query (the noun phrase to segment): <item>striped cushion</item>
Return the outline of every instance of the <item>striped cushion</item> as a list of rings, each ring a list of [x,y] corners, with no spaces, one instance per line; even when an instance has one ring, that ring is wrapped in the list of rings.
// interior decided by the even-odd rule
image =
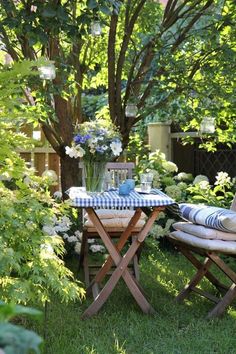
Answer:
[[[227,232],[236,232],[236,212],[234,211],[216,207],[183,203],[179,205],[180,207],[182,218],[187,220],[193,223],[202,225],[222,231]]]

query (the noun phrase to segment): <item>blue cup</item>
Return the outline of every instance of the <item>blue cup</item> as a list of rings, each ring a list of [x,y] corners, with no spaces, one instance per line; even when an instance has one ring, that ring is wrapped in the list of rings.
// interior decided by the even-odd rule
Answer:
[[[134,190],[135,186],[135,180],[133,179],[126,179],[124,182],[124,184],[127,184],[129,186],[130,190]]]
[[[120,185],[119,188],[119,195],[120,195],[124,196],[129,195],[130,191],[130,188],[128,184],[124,183]]]

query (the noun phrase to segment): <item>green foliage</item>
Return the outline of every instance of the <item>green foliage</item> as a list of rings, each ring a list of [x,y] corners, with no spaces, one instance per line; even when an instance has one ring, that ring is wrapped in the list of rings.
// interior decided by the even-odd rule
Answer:
[[[236,185],[235,180],[230,178],[228,174],[224,172],[218,172],[216,176],[216,181],[212,187],[207,181],[201,181],[198,183],[190,185],[187,189],[189,193],[188,200],[194,203],[202,203],[208,205],[216,206],[226,208],[230,208],[233,199],[236,192]]]
[[[50,301],[51,293],[57,293],[63,301],[76,300],[82,297],[84,292],[62,260],[65,251],[63,239],[58,235],[52,235],[45,230],[45,226],[49,224],[56,218],[60,219],[67,213],[70,206],[66,203],[56,203],[50,196],[47,179],[34,176],[34,171],[28,168],[23,160],[15,150],[29,145],[29,141],[21,133],[16,133],[13,121],[12,111],[8,105],[9,98],[14,97],[18,93],[25,75],[29,74],[29,70],[23,71],[23,75],[18,72],[18,78],[8,91],[8,98],[6,93],[0,94],[3,109],[7,113],[9,119],[5,121],[5,116],[0,115],[0,196],[1,200],[0,209],[0,247],[1,251],[0,258],[0,274],[1,298],[7,302],[11,301],[15,303],[40,302]],[[6,87],[8,83],[7,77],[13,80],[11,71],[4,73],[0,73],[0,80],[2,87]],[[21,123],[21,116],[17,122]]]
[[[142,165],[141,161],[149,159],[148,158],[148,156],[150,152],[150,149],[148,145],[145,145],[140,133],[135,131],[131,134],[128,146],[124,152],[124,154],[128,161],[131,161],[136,162],[136,171],[137,175],[139,173],[141,168],[139,164],[139,161]]]
[[[40,353],[40,344],[42,343],[42,339],[34,332],[8,322],[11,318],[12,319],[17,316],[21,315],[40,316],[41,312],[31,308],[10,304],[6,304],[0,301],[0,346],[4,351],[5,354],[17,354]]]

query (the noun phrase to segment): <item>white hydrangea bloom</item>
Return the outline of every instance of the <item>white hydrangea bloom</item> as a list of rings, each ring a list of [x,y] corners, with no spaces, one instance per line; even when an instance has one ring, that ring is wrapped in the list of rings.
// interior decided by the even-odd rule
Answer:
[[[69,243],[76,242],[78,241],[76,236],[72,235],[74,236],[69,236],[67,239],[67,240]]]
[[[77,229],[74,233],[77,238],[77,239],[81,241],[82,239],[82,232],[81,232],[78,230]]]
[[[193,185],[195,185],[202,181],[206,181],[209,182],[209,180],[207,176],[203,175],[197,175],[194,179],[193,181]]]
[[[223,171],[219,172],[218,172],[216,176],[216,180],[215,185],[220,185],[231,184],[231,178],[228,174],[227,172],[221,172]]]
[[[91,244],[95,243],[95,239],[88,239],[87,243],[88,242],[90,244]]]
[[[206,190],[210,187],[208,186],[210,186],[208,181],[201,181],[198,183],[201,189]]]
[[[170,161],[164,161],[162,165],[165,170],[169,172],[177,172],[178,170],[178,168],[176,164]]]
[[[75,253],[80,254],[81,252],[81,243],[80,242],[76,242],[75,247],[74,245],[74,249]]]
[[[92,245],[88,248],[94,253],[101,252],[105,252],[105,247],[101,245]]]
[[[170,185],[172,186],[168,186],[165,188],[165,192],[168,196],[177,201],[181,200],[182,196],[182,190],[176,185]]]
[[[179,181],[181,181],[192,180],[193,178],[192,174],[190,173],[181,172],[179,173],[173,178]]]
[[[48,234],[48,235],[52,236],[56,235],[56,232],[53,226],[51,225],[44,225],[42,229],[44,233]]]

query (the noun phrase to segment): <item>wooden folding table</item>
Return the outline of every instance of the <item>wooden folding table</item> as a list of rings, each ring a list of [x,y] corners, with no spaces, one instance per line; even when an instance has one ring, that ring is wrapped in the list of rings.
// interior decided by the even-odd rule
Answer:
[[[166,206],[175,205],[174,201],[159,190],[154,190],[149,194],[143,194],[133,191],[127,196],[119,196],[118,191],[112,191],[94,195],[88,194],[82,189],[78,187],[72,187],[68,192],[73,207],[85,208],[89,216],[109,253],[109,257],[102,266],[91,283],[88,290],[92,290],[94,298],[93,303],[86,309],[81,318],[87,318],[96,314],[106,301],[121,277],[122,277],[134,298],[144,313],[153,313],[154,310],[145,297],[141,286],[128,269],[128,265],[147,236],[160,211],[165,209]],[[96,213],[96,208],[103,208],[107,209],[120,208],[130,208],[135,209],[134,215],[131,219],[126,229],[121,235],[116,245],[112,242],[110,237],[104,228]],[[135,239],[130,245],[126,253],[122,256],[120,253],[141,216],[142,208],[150,208],[151,212],[147,219],[145,224]],[[114,262],[116,268],[100,292],[98,286],[110,269]]]

